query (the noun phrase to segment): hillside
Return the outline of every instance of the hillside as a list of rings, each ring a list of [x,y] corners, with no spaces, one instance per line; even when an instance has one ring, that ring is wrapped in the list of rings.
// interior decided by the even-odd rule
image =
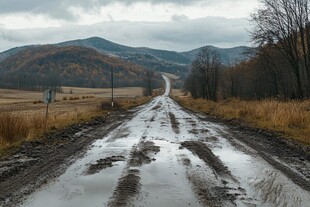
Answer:
[[[20,47],[12,48],[10,49],[0,53],[0,62],[1,62],[10,57],[14,55],[19,52],[28,48],[30,48],[33,46],[24,46]]]
[[[74,46],[61,47],[51,46],[38,46],[22,50],[7,58],[0,63],[0,73],[1,71],[0,84],[1,87],[17,87],[21,88],[24,86],[31,87],[51,85],[58,86],[57,85],[87,87],[109,87],[111,83],[110,78],[110,73],[112,66],[114,69],[114,84],[116,87],[137,86],[143,86],[146,73],[146,70],[142,67],[125,61],[121,59],[104,55],[93,49]],[[159,74],[156,79],[160,79]]]

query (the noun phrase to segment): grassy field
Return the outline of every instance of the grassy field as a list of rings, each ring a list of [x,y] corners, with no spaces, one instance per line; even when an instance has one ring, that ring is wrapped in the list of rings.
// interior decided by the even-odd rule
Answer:
[[[41,92],[22,91],[18,90],[0,89],[0,104],[2,104],[15,103],[13,104],[19,103],[39,101],[43,99],[43,93]],[[82,99],[82,96],[111,97],[111,89],[84,88],[72,87],[62,87],[62,93],[57,93],[56,99],[61,101],[65,97],[69,98],[70,97],[80,96]],[[136,87],[132,87],[130,88],[118,88],[114,89],[114,93],[115,97],[134,97],[141,96],[142,94],[143,89],[141,88]],[[0,111],[1,113],[1,108]]]
[[[103,115],[109,111],[109,109],[102,109],[102,103],[107,103],[104,105],[109,105],[111,93],[109,89],[100,89],[74,88],[64,87],[63,93],[57,93],[56,98],[56,102],[50,105],[48,119],[45,118],[46,106],[42,101],[42,92],[31,92],[15,90],[6,90],[0,89],[0,151],[12,146],[17,145],[22,141],[27,140],[31,140],[41,138],[42,134],[52,129],[60,129],[75,123],[86,121],[97,116]],[[120,105],[121,109],[127,109],[147,102],[151,98],[147,97],[142,97],[142,88],[122,88],[120,89],[115,89],[115,101]]]
[[[310,101],[294,102],[279,102],[274,100],[254,101],[245,101],[234,99],[223,101],[215,102],[198,99],[194,99],[184,96],[175,96],[174,98],[182,105],[195,111],[204,112],[227,120],[234,119],[239,119],[255,127],[270,130],[282,134],[287,138],[296,140],[299,142],[310,146]]]

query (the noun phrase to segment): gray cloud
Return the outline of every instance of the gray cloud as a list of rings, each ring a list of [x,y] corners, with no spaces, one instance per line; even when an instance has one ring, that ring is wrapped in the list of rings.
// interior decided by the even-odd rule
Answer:
[[[58,28],[34,29],[12,30],[0,29],[0,52],[13,46],[21,46],[27,44],[40,44],[53,43],[82,38],[87,38],[93,36],[98,36],[122,44],[133,46],[142,46],[179,51],[188,50],[203,46],[207,44],[223,47],[229,47],[243,45],[249,45],[249,39],[248,34],[245,29],[249,28],[249,22],[245,19],[230,19],[219,17],[208,17],[199,19],[191,20],[181,15],[181,17],[175,17],[173,21],[163,23],[155,22],[103,22],[98,24],[86,26],[79,26],[75,25]]]
[[[72,6],[79,6],[85,10],[95,8],[98,4],[98,0],[92,0],[88,1],[82,0],[50,0],[46,1],[38,0],[11,0],[7,1],[0,1],[0,14],[18,13],[23,12],[37,14],[44,14],[56,19],[63,19],[73,21],[77,19],[68,9]]]
[[[74,21],[78,19],[70,12],[69,8],[73,6],[79,7],[87,11],[92,10],[96,10],[102,7],[116,2],[121,3],[125,5],[129,5],[144,2],[148,2],[153,4],[157,4],[170,3],[177,5],[195,5],[201,3],[208,5],[213,5],[218,4],[224,2],[233,2],[247,1],[245,0],[183,0],[86,0],[25,0],[0,0],[0,14],[5,14],[23,12],[37,14],[44,14],[56,19],[62,19],[70,21]]]
[[[44,12],[47,10],[60,9],[67,10],[68,7],[73,6],[79,6],[83,8],[94,8],[100,6],[104,6],[113,3],[117,2],[122,4],[127,5],[144,2],[148,3],[157,4],[169,3],[177,5],[195,5],[201,3],[208,5],[214,5],[222,3],[234,2],[235,3],[242,2],[246,2],[249,0],[0,0],[0,13],[30,12],[33,11],[40,12]]]

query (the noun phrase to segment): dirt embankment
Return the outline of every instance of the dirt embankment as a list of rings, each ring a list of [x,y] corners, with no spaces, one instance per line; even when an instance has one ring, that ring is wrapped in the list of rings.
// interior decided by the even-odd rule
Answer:
[[[121,123],[132,114],[128,112],[124,116],[118,113],[114,113],[106,117],[100,117],[83,124],[76,124],[60,131],[48,133],[42,140],[23,143],[19,149],[7,156],[0,159],[0,206],[13,206],[19,202],[24,195],[28,195],[47,181],[56,177],[63,173],[72,159],[84,153],[89,145],[98,138],[102,137]],[[94,168],[89,171],[96,171]]]

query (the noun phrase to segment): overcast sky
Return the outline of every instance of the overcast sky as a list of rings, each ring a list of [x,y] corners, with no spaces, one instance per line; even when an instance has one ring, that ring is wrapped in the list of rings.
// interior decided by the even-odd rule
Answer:
[[[14,47],[31,44],[38,44],[55,43],[69,40],[86,38],[96,36],[104,38],[114,42],[131,46],[142,46],[179,51],[184,51],[207,45],[214,45],[220,47],[230,47],[242,45],[250,45],[248,32],[249,28],[249,16],[258,6],[258,0],[122,0],[9,0],[0,0],[0,52]]]

